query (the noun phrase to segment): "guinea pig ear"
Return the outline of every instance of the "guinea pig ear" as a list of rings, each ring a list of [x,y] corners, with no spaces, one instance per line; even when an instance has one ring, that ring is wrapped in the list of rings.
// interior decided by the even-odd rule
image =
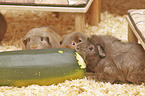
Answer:
[[[25,40],[23,40],[23,44],[26,45],[27,43],[27,41]]]
[[[106,55],[103,47],[99,44],[97,46],[98,53],[101,58],[107,57],[106,56]]]
[[[31,41],[30,40],[30,38],[26,38],[28,39],[24,39],[23,42],[24,45],[27,45],[27,42]]]
[[[22,42],[22,48],[23,50],[26,49],[27,41],[27,39],[23,39]]]
[[[60,43],[61,46],[63,42],[62,43],[62,39],[59,43]]]
[[[46,38],[49,45],[51,45],[51,42],[49,37]]]

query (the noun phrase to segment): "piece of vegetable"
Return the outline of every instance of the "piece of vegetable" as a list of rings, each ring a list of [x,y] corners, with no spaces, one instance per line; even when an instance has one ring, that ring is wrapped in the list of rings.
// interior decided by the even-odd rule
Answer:
[[[66,80],[76,79],[79,78],[83,78],[85,74],[85,68],[86,66],[83,60],[79,54],[75,52],[76,51],[72,49],[60,48],[48,48],[50,49],[46,49],[26,50],[12,51],[4,52],[0,52],[0,85],[15,86],[20,86],[18,87],[32,85],[32,84],[45,85],[56,84],[62,82]],[[82,62],[82,64],[80,63],[78,62]],[[77,59],[76,57],[77,55]]]

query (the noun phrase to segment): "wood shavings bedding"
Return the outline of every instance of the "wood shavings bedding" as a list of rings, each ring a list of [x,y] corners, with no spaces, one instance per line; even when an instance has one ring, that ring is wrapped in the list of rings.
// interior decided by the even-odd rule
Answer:
[[[119,96],[145,96],[145,86],[144,84],[140,85],[126,84],[113,84],[94,81],[93,79],[88,78],[84,77],[83,79],[79,79],[70,81],[65,81],[64,83],[60,83],[57,85],[43,86],[35,85],[31,85],[27,87],[23,87],[21,88],[15,87],[1,86],[0,89],[0,96]],[[70,32],[74,30],[74,16],[71,14],[60,14],[59,19],[58,16],[57,18],[55,13],[44,12],[24,11],[8,11],[2,10],[4,11],[0,11],[4,14],[8,23],[8,29],[3,41],[0,47],[0,51],[21,50],[21,41],[24,36],[31,28],[45,26],[50,26],[57,30],[58,33],[63,32],[61,33],[66,33]],[[111,14],[107,12],[103,12],[101,15],[101,20],[100,24],[96,27],[97,26],[92,26],[86,25],[86,29],[84,33],[87,35],[95,34],[99,35],[110,34],[119,38],[124,41],[127,41],[127,32],[128,26],[125,16],[120,16]],[[65,17],[66,20],[62,19]],[[65,23],[61,22],[64,21]]]
[[[109,34],[107,35],[112,35],[122,40],[123,41],[128,41],[128,24],[126,20],[126,16],[125,15],[123,16],[118,16],[113,14],[109,14],[106,10],[106,12],[103,12],[101,15],[101,21],[97,27],[95,26],[91,26],[87,25],[86,32],[87,35],[91,35],[93,34],[100,35]]]
[[[26,87],[19,88],[15,87],[10,87],[4,86],[0,87],[0,95],[3,96],[115,96],[113,95],[118,96],[144,96],[145,94],[145,86],[143,85],[135,85],[129,84],[131,85],[125,84],[112,84],[108,83],[98,82],[95,81],[90,79],[84,78],[85,79],[80,79],[69,81],[66,80],[64,83],[60,83],[57,85],[43,86],[33,85]]]

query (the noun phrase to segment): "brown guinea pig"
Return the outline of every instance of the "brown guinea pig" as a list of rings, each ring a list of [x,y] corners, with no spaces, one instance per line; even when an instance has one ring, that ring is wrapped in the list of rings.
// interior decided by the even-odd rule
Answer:
[[[101,44],[97,43],[100,42],[103,42],[98,40],[99,41],[98,42],[96,41],[96,43],[94,43],[95,41],[92,37],[90,38],[88,38],[82,42],[77,45],[76,50],[77,51],[78,51],[80,55],[84,58],[87,65],[87,71],[93,71],[92,67],[93,68],[94,68],[96,64],[97,63],[98,63],[100,59],[105,57],[106,55],[105,51],[104,50],[104,44],[102,43]]]
[[[6,19],[4,17],[0,12],[0,40],[1,42],[3,38],[5,33],[6,33],[7,25]]]
[[[106,35],[107,36],[99,36],[93,35],[93,36],[78,44],[76,48],[76,49],[84,58],[87,65],[87,70],[89,70],[91,72],[95,73],[96,78],[94,79],[101,81],[109,82],[114,83],[116,82],[142,84],[140,83],[145,82],[144,78],[145,74],[145,52],[141,45],[133,43],[123,42],[119,41],[118,39],[112,38]]]
[[[63,36],[62,35],[62,40],[60,42],[61,47],[64,48],[68,48],[75,49],[76,45],[81,42],[87,38],[87,36],[80,32],[73,32],[68,34],[67,34]]]
[[[29,31],[25,36],[23,40],[23,44],[22,49],[38,49],[53,48],[57,48],[59,47],[59,43],[61,39],[61,38],[52,28],[48,27],[42,27],[38,28],[34,28]]]

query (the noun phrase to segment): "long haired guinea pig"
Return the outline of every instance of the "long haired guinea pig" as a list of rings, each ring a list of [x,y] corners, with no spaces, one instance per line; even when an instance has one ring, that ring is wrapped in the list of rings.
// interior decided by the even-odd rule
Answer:
[[[78,44],[76,48],[76,49],[84,58],[87,65],[87,71],[89,71],[95,73],[96,79],[96,80],[114,83],[116,82],[141,84],[143,82],[145,82],[145,52],[141,45],[133,43],[123,42],[122,42],[117,39],[106,36],[99,36],[93,35],[93,36]]]
[[[0,12],[0,40],[1,42],[3,38],[5,33],[6,33],[7,28],[7,24],[6,20],[2,14]]]
[[[34,28],[29,31],[25,36],[23,40],[22,50],[23,49],[38,49],[53,48],[57,48],[59,47],[59,43],[61,39],[61,37],[55,32],[57,31],[53,31],[55,30],[49,27],[41,27],[39,28]]]
[[[107,56],[106,55],[104,48],[105,47],[103,43],[97,43],[97,41],[92,38],[94,37],[89,37],[91,38],[88,38],[82,42],[80,43],[76,46],[76,51],[78,51],[80,55],[84,58],[87,65],[87,71],[93,71],[92,67],[93,69],[95,66],[100,60],[101,59]],[[97,40],[101,42],[103,41],[99,40]]]
[[[85,60],[89,65],[87,69],[88,71],[92,69],[91,68],[90,66],[94,66],[92,67],[93,69],[96,64],[97,63],[101,60],[100,59],[107,57],[105,56],[110,56],[111,54],[112,48],[112,44],[117,43],[119,43],[120,45],[121,41],[121,40],[110,35],[103,35],[101,36],[93,35],[89,38],[88,38],[79,44],[78,45],[76,48],[77,51],[83,56]]]
[[[68,48],[75,49],[76,45],[81,42],[85,40],[87,38],[86,34],[85,36],[82,32],[73,32],[62,36],[62,40],[60,42],[61,47],[64,48]]]

